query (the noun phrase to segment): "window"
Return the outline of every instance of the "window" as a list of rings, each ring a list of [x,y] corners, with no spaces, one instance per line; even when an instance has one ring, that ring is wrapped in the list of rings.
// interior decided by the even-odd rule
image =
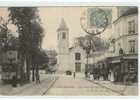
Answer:
[[[132,53],[135,53],[135,40],[130,40],[129,43],[130,47],[130,51],[128,52]]]
[[[129,21],[128,24],[128,33],[130,34],[134,34],[135,32],[135,21],[133,20],[131,21]]]
[[[81,63],[77,62],[76,64],[75,62],[75,72],[81,72]]]
[[[119,51],[119,55],[125,54],[124,53],[124,52],[122,48],[120,48]]]
[[[81,54],[79,53],[75,53],[75,60],[80,60],[81,58]]]
[[[65,39],[66,37],[66,33],[64,31],[62,34],[62,39]]]

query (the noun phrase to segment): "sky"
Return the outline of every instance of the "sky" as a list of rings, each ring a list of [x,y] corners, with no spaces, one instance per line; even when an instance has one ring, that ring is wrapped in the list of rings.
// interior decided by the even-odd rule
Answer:
[[[59,26],[61,20],[63,17],[66,23],[69,30],[69,39],[70,45],[71,47],[73,43],[75,38],[77,37],[86,35],[86,33],[81,29],[80,22],[80,18],[82,14],[87,8],[87,7],[70,7],[56,7],[52,6],[54,7],[42,7],[38,8],[39,12],[39,15],[41,19],[41,25],[43,26],[44,30],[44,35],[45,35],[43,39],[42,48],[45,49],[57,49],[57,31],[56,31]],[[107,29],[101,36],[104,39],[108,39],[112,34],[112,28]],[[0,16],[3,16],[6,20],[8,17],[8,13],[7,8],[0,8]],[[9,28],[14,31],[15,33],[16,29],[14,25],[9,25]],[[114,13],[115,10],[112,10],[112,16],[115,16]],[[108,8],[113,9],[112,7],[108,7]]]
[[[77,37],[86,35],[87,33],[84,32],[81,27],[80,23],[80,19],[83,13],[87,7],[43,7],[45,8],[41,7],[43,8],[39,8],[39,12],[42,22],[42,24],[45,30],[45,36],[44,38],[42,47],[46,49],[46,48],[49,49],[57,48],[57,33],[56,31],[59,26],[61,20],[63,17],[69,29],[69,38],[70,46],[72,46],[75,38]],[[111,37],[112,33],[112,27],[111,27],[107,29],[106,30],[101,36],[101,38],[105,39],[106,40]],[[116,14],[114,7],[104,7],[107,8],[112,9],[112,20],[114,20],[116,16],[115,14]]]

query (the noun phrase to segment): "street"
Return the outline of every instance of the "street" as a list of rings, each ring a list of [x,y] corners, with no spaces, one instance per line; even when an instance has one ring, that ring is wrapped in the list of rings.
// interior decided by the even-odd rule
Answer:
[[[36,84],[36,82],[31,82],[22,86],[15,87],[15,88],[10,85],[6,85],[0,84],[0,95],[5,96],[5,95],[8,96],[120,96],[133,95],[137,95],[138,93],[138,88],[137,84],[132,85],[128,86],[125,85],[115,84],[109,81],[102,81],[98,80],[98,81],[86,79],[84,77],[76,76],[75,80],[73,77],[74,76],[70,76],[63,74],[64,75],[58,74],[49,74],[41,73],[41,82],[40,84]]]
[[[94,83],[88,81],[83,78],[79,77],[78,79],[76,76],[75,80],[72,76],[66,76],[64,75],[60,77],[59,78],[55,83],[45,95],[54,96],[111,96],[111,95],[115,96],[119,96],[120,94],[109,89],[101,87],[101,86]]]
[[[41,74],[40,84],[36,84],[36,82],[31,82],[22,86],[14,87],[11,86],[11,84],[7,85],[1,83],[0,86],[0,95],[5,96],[33,96],[37,95],[35,96],[40,96],[47,92],[48,90],[55,81],[56,81],[57,77],[53,75]]]

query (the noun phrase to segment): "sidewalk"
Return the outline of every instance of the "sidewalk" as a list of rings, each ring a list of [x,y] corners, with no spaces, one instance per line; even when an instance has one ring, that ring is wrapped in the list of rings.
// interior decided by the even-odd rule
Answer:
[[[110,81],[105,81],[97,80],[99,81],[95,80],[87,80],[90,81],[103,87],[106,88],[110,89],[110,90],[118,93],[124,96],[137,96],[138,94],[138,84],[136,83],[132,83],[134,84],[130,85],[116,84]]]
[[[10,85],[0,85],[0,95],[5,96],[18,96],[16,95],[21,96],[35,96],[33,95],[39,96],[43,95],[51,86],[56,80],[57,78],[56,76],[50,75],[45,74],[44,76],[42,73],[41,77],[41,81],[40,79],[41,83],[40,84],[36,84],[36,82],[32,82],[24,85],[23,86],[19,86],[15,88]]]

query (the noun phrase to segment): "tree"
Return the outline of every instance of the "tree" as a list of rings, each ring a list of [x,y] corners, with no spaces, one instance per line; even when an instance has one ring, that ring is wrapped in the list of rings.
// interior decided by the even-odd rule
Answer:
[[[31,59],[32,71],[32,78],[33,82],[35,78],[37,76],[39,76],[39,69],[38,66],[39,68],[39,63],[41,63],[40,59],[42,60],[43,63],[43,59],[41,59],[41,58],[45,55],[42,54],[44,54],[42,50],[41,52],[41,46],[43,35],[43,29],[39,23],[35,21],[32,21],[31,26],[32,26],[31,29],[30,42],[31,42],[30,46],[30,50],[29,51],[31,55]],[[34,71],[36,70],[36,74],[34,74],[35,72]]]
[[[19,51],[21,59],[22,65],[21,70],[23,70],[24,64],[25,61],[27,66],[26,74],[25,72],[26,76],[26,77],[29,82],[30,78],[30,70],[31,68],[29,67],[33,66],[33,67],[37,64],[33,64],[35,63],[33,59],[36,55],[37,57],[37,52],[40,48],[41,50],[41,44],[43,36],[43,29],[40,24],[40,20],[38,15],[38,11],[36,7],[10,7],[9,9],[8,7],[9,13],[9,18],[12,22],[14,24],[17,26],[19,34]],[[24,73],[22,73],[21,75],[22,77]],[[38,68],[36,67],[35,67],[36,69]]]
[[[87,61],[86,61],[88,67],[88,65],[88,60],[89,56],[92,52],[104,50],[108,48],[108,43],[106,43],[100,38],[96,36],[92,37],[94,36],[87,35],[85,36],[83,36],[76,38],[77,44],[82,47],[85,51],[87,56]],[[88,68],[87,66],[87,70]]]
[[[9,22],[3,19],[5,18],[1,17],[0,18],[0,64],[4,58],[2,56],[5,51],[5,47],[7,44],[7,40],[9,31],[7,25],[8,23]]]
[[[83,36],[76,38],[77,44],[83,48],[85,50],[86,50],[87,53],[90,53],[92,50],[92,52],[97,51],[104,50],[108,48],[108,43],[107,43],[100,38],[96,36],[93,37],[89,35],[85,35],[87,36]]]
[[[56,71],[57,69],[56,65],[57,63],[57,54],[56,50],[47,50],[46,52],[48,56],[49,60],[48,65],[48,71],[51,72],[51,73]]]
[[[34,81],[39,75],[39,70],[43,65],[44,67],[44,64],[48,63],[48,57],[44,51],[40,49],[37,50],[37,49],[33,51],[32,54],[32,80]]]

